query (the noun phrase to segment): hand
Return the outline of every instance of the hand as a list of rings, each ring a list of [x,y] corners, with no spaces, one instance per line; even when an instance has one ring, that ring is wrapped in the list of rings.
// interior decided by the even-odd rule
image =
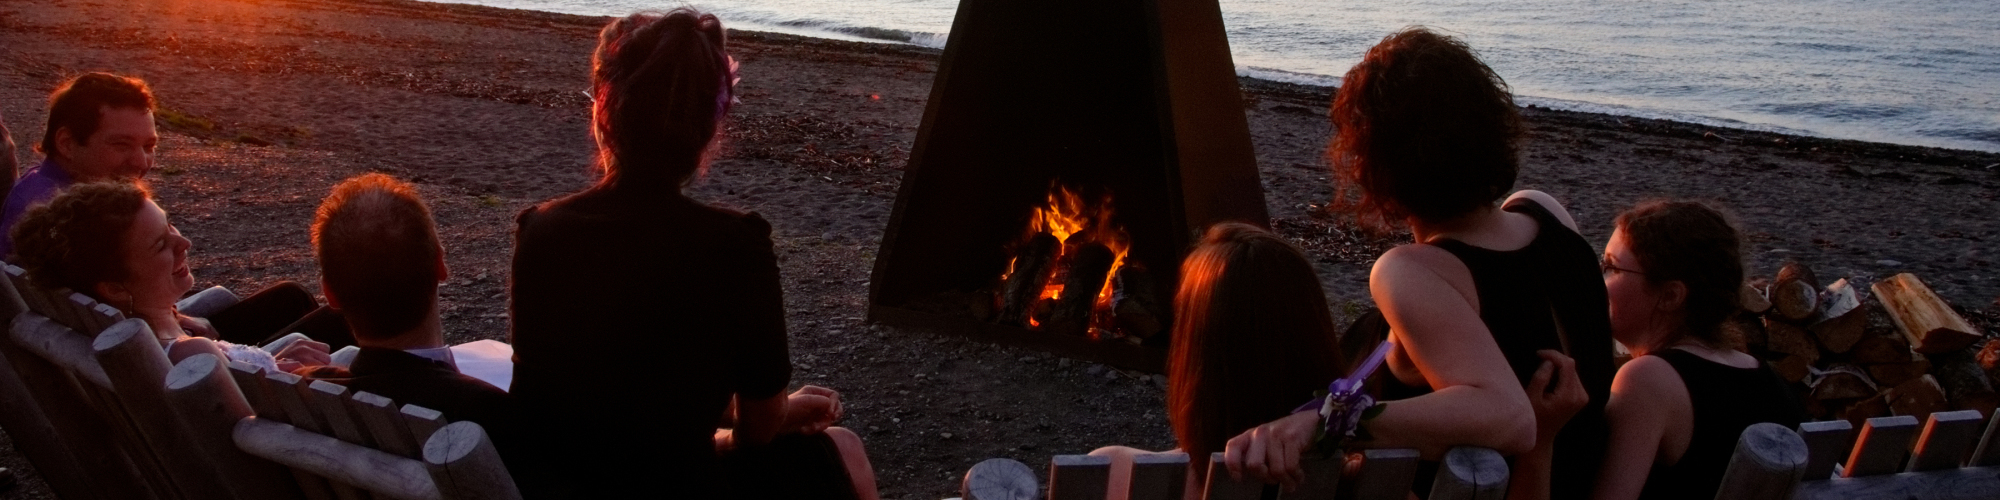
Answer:
[[[274,356],[280,371],[290,373],[300,368],[325,365],[330,364],[331,360],[328,345],[320,342],[308,340],[298,340],[291,343]]]
[[[1533,376],[1527,389],[1527,394],[1535,411],[1537,422],[1537,438],[1540,443],[1552,443],[1556,435],[1572,417],[1588,403],[1589,398],[1577,377],[1573,359],[1556,350],[1541,350],[1536,353],[1545,360]],[[1551,377],[1555,378],[1551,388]]]
[[[1316,412],[1299,412],[1256,427],[1228,440],[1225,446],[1224,459],[1232,478],[1241,481],[1246,475],[1263,482],[1281,484],[1288,490],[1296,489],[1305,476],[1299,465],[1300,455],[1310,447],[1320,421]]]
[[[844,414],[837,392],[823,387],[807,385],[790,395],[787,400],[785,423],[781,430],[803,434],[814,434],[822,432],[840,418]]]
[[[219,334],[208,320],[175,313],[177,317],[177,322],[186,334],[190,336],[212,339],[219,339]]]

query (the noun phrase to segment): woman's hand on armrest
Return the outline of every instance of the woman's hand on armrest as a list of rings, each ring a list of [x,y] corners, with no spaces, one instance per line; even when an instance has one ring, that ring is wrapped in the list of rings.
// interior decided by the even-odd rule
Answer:
[[[718,451],[723,452],[746,445],[754,446],[767,443],[783,432],[818,433],[830,426],[842,414],[837,392],[819,386],[806,386],[789,395],[780,395],[757,400],[736,399],[735,427],[727,438],[718,435]]]
[[[807,385],[790,395],[787,400],[785,424],[780,431],[802,434],[814,434],[822,432],[829,427],[843,415],[839,394],[835,391],[822,387]]]
[[[1313,445],[1311,441],[1321,423],[1316,412],[1300,412],[1255,427],[1226,441],[1224,455],[1225,465],[1233,479],[1241,480],[1246,477],[1269,483],[1281,484],[1288,489],[1295,489],[1305,476],[1299,464],[1300,455]]]

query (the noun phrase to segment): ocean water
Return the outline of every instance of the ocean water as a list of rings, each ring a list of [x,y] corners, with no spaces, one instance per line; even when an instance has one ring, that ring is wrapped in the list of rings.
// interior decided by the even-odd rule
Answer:
[[[1330,86],[1382,36],[1408,25],[1424,25],[1459,35],[1514,88],[1523,104],[1844,139],[2000,152],[2000,1],[1981,0],[1219,0],[1239,74],[1274,80]],[[729,27],[843,39],[943,47],[958,3],[954,0],[699,0],[688,4],[717,14]],[[679,4],[638,0],[448,0],[454,2],[589,15],[618,15]]]

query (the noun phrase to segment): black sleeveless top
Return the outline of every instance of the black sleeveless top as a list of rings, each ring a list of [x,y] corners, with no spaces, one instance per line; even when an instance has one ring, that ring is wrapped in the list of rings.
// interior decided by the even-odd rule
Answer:
[[[1608,429],[1603,410],[1614,373],[1607,296],[1595,249],[1577,233],[1568,228],[1541,204],[1528,199],[1515,199],[1502,209],[1530,216],[1541,226],[1534,240],[1524,248],[1508,251],[1491,250],[1448,239],[1431,243],[1453,254],[1468,268],[1476,286],[1480,315],[1524,388],[1543,361],[1535,352],[1542,349],[1562,350],[1575,360],[1576,373],[1590,400],[1557,436],[1553,458],[1552,499],[1587,499],[1603,458]],[[1391,401],[1430,393],[1430,389],[1404,386],[1392,377],[1384,377],[1383,398]],[[1429,481],[1419,481],[1419,488],[1426,488]]]
[[[1711,498],[1715,494],[1742,432],[1755,423],[1769,422],[1795,428],[1804,418],[1803,407],[1795,393],[1768,365],[1761,363],[1755,368],[1738,368],[1710,361],[1690,352],[1676,349],[1667,349],[1651,354],[1669,362],[1687,388],[1692,410],[1693,428],[1688,447],[1676,463],[1668,465],[1655,462],[1639,495],[1641,499]]]

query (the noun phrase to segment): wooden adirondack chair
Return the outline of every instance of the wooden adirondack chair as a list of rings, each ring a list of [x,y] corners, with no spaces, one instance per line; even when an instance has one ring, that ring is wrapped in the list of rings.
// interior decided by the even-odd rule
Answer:
[[[1340,496],[1345,459],[1308,459],[1301,463],[1307,477],[1297,490],[1280,494],[1280,499],[1333,500],[1337,498],[1402,500],[1408,495],[1418,467],[1418,452],[1404,449],[1363,450],[1363,460],[1349,496]],[[1430,500],[1499,500],[1505,497],[1509,472],[1505,460],[1495,451],[1483,448],[1461,447],[1448,451],[1433,485]],[[1018,461],[996,457],[976,465],[967,473],[962,492],[964,500],[1030,500],[1040,490],[1031,471]],[[1087,455],[1059,455],[1052,458],[1048,500],[1103,500],[1110,477],[1111,458]],[[1189,458],[1183,452],[1135,455],[1129,490],[1132,500],[1175,500],[1183,498]],[[1233,481],[1223,466],[1222,453],[1214,453],[1211,458],[1202,498],[1209,500],[1254,500],[1260,497],[1265,485],[1254,481]]]
[[[1921,428],[1913,416],[1895,416],[1868,419],[1857,434],[1850,423],[1844,420],[1802,423],[1796,433],[1775,424],[1760,424],[1744,431],[1717,499],[1992,499],[2000,497],[2000,417],[1985,419],[1975,410],[1932,413]]]

